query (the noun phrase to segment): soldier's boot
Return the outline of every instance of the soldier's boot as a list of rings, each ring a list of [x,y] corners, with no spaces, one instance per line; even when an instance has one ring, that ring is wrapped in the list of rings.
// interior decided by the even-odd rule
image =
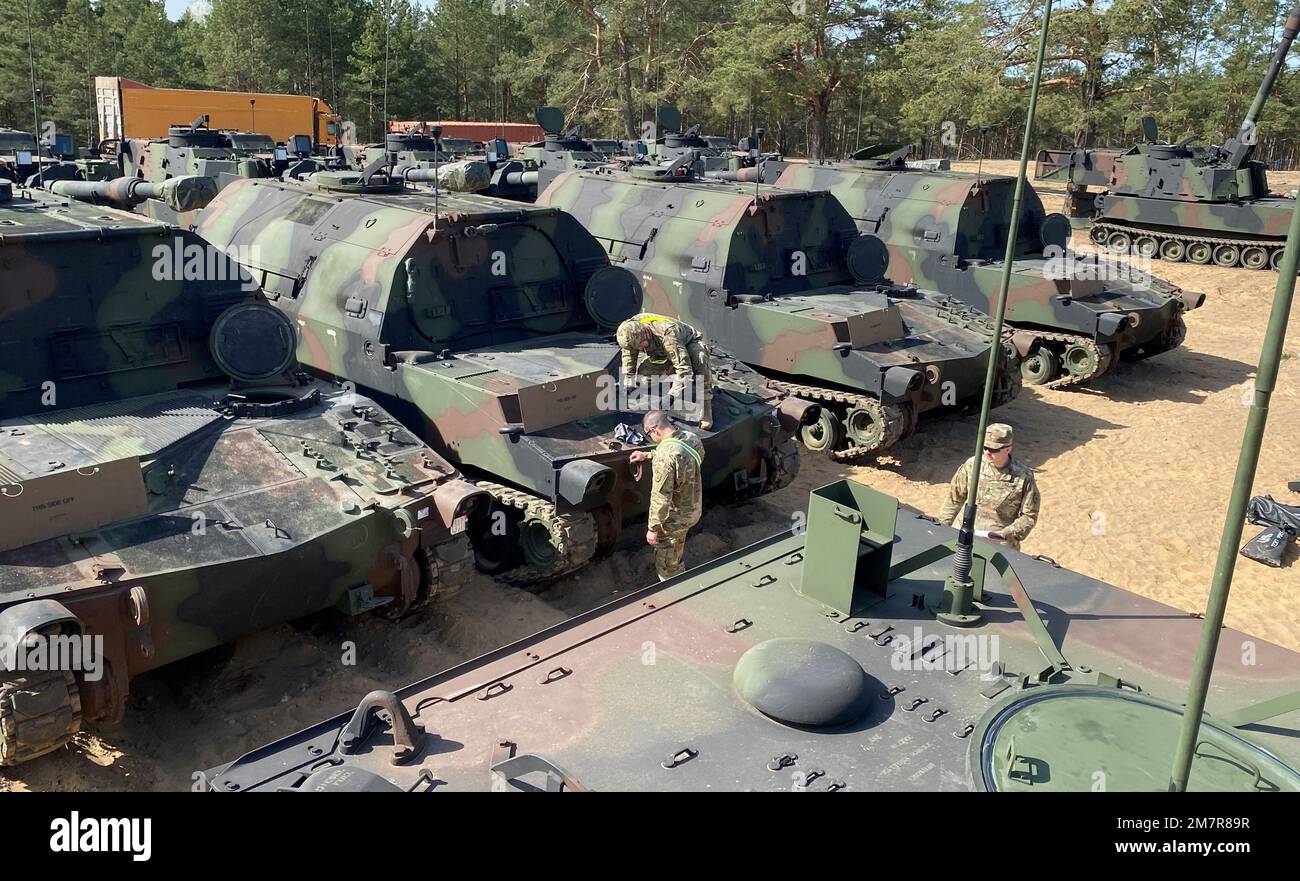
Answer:
[[[700,429],[705,430],[710,430],[713,424],[712,409],[712,402],[711,398],[706,398],[702,406],[702,416],[699,425]]]
[[[681,574],[685,571],[684,556],[686,533],[666,535],[660,538],[658,544],[654,545],[656,572],[661,582]]]

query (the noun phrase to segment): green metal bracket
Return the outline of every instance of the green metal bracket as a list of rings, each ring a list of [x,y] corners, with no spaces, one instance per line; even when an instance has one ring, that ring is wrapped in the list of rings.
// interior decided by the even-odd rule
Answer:
[[[843,614],[851,614],[856,601],[864,601],[866,592],[886,596],[888,581],[893,575],[890,565],[899,503],[894,498],[852,481],[843,480],[812,490],[809,499],[806,545],[800,593]]]
[[[336,608],[343,613],[353,617],[363,614],[388,603],[392,601],[392,597],[376,598],[373,593],[373,586],[368,583],[349,589],[342,594],[336,604]]]
[[[1300,709],[1300,690],[1291,693],[1278,696],[1237,710],[1218,719],[1220,723],[1237,728],[1274,718]]]

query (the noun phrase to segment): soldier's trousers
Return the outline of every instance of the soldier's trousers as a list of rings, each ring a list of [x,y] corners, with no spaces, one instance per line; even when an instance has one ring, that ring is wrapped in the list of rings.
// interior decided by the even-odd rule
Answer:
[[[686,539],[688,530],[682,530],[678,532],[665,534],[658,539],[658,543],[654,546],[656,571],[660,580],[666,580],[680,574],[686,570],[683,562]]]
[[[692,403],[704,406],[706,415],[710,413],[713,394],[713,382],[707,350],[701,341],[697,340],[688,344],[687,350],[695,375],[699,380],[699,387],[691,392],[697,391],[701,396],[700,400],[692,401]],[[674,374],[671,364],[667,362],[652,362],[644,358],[638,365],[637,374],[649,376],[669,376]]]

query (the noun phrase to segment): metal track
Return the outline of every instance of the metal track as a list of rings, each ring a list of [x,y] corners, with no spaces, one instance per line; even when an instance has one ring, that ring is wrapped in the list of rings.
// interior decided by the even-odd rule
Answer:
[[[0,681],[0,766],[15,765],[43,755],[67,744],[81,728],[81,704],[75,676],[69,671],[50,671],[32,671],[21,677]]]
[[[473,550],[467,535],[462,534],[432,548],[418,547],[416,553],[416,560],[421,575],[421,590],[412,608],[420,608],[455,596],[473,571]],[[447,552],[454,548],[462,551],[458,556]]]
[[[1067,350],[1074,345],[1079,345],[1089,350],[1096,365],[1095,369],[1085,374],[1073,374],[1066,371],[1058,378],[1038,385],[1039,388],[1061,388],[1085,383],[1107,372],[1111,365],[1113,353],[1109,356],[1104,355],[1098,343],[1094,340],[1078,334],[1055,333],[1035,330],[1034,332],[1044,342],[1062,342]]]
[[[839,449],[829,451],[829,455],[839,462],[876,454],[888,448],[914,431],[916,423],[911,404],[884,404],[874,397],[829,388],[789,383],[770,379],[768,384],[777,391],[823,404],[842,404],[849,410],[860,408],[866,410],[886,426],[881,441],[873,445],[852,445]],[[846,429],[845,434],[846,442],[848,438]]]
[[[554,563],[545,567],[526,563],[495,576],[500,580],[518,587],[534,591],[542,590],[550,580],[581,568],[595,556],[598,538],[595,517],[590,513],[559,514],[553,504],[531,493],[500,484],[480,480],[473,483],[491,494],[498,503],[522,511],[521,530],[531,522],[543,522],[550,532],[552,544],[556,551]]]
[[[1204,243],[1214,247],[1221,245],[1232,245],[1241,249],[1237,261],[1230,267],[1220,268],[1233,268],[1241,266],[1241,255],[1247,247],[1259,247],[1265,249],[1268,255],[1268,262],[1263,269],[1272,269],[1272,261],[1274,253],[1281,250],[1286,242],[1251,239],[1236,239],[1161,232],[1139,227],[1133,227],[1101,221],[1094,221],[1089,232],[1090,242],[1112,253],[1106,243],[1098,242],[1093,237],[1093,230],[1101,230],[1106,233],[1107,240],[1112,232],[1122,232],[1133,238],[1128,254],[1137,255],[1133,248],[1138,237],[1150,237],[1158,241],[1178,241],[1185,246],[1191,243]],[[1206,264],[1195,264],[1185,258],[1177,262],[1199,265],[1220,266],[1212,257]],[[1152,255],[1152,259],[1162,259],[1158,247],[1156,254]]]

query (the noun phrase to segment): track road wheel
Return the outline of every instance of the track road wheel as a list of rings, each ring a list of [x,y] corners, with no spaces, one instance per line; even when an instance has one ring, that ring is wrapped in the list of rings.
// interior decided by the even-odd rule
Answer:
[[[843,445],[844,437],[843,426],[838,416],[830,410],[828,406],[823,405],[818,419],[811,424],[803,426],[800,431],[800,439],[811,452],[828,453]]]
[[[1024,383],[1031,386],[1044,384],[1052,380],[1061,371],[1061,358],[1054,350],[1042,347],[1032,356],[1023,360],[1021,364],[1021,376]]]
[[[1064,367],[1072,376],[1084,376],[1092,373],[1098,369],[1097,355],[1089,348],[1082,345],[1075,344],[1068,347],[1064,352],[1063,361]]]
[[[1243,249],[1241,255],[1241,263],[1243,267],[1253,270],[1261,270],[1269,267],[1269,256],[1265,248],[1257,246],[1253,246]]]
[[[1155,238],[1148,236],[1140,236],[1135,241],[1133,247],[1134,253],[1140,257],[1149,258],[1155,257],[1159,249],[1159,244]]]
[[[1187,245],[1186,256],[1187,262],[1197,265],[1207,265],[1212,259],[1214,250],[1209,243],[1201,242],[1192,242]]]
[[[1236,266],[1241,255],[1240,249],[1236,245],[1223,244],[1214,248],[1213,253],[1213,259],[1216,265],[1226,268],[1230,268]]]
[[[1102,227],[1094,226],[1089,230],[1089,238],[1096,246],[1103,246],[1106,244],[1109,234],[1107,230]]]
[[[51,671],[29,672],[20,678],[0,679],[0,766],[16,765],[53,751],[66,744],[81,727],[81,705],[76,679],[70,671]]]
[[[1107,247],[1110,252],[1119,255],[1124,255],[1130,252],[1132,245],[1132,238],[1128,233],[1116,231],[1111,233],[1107,240]]]
[[[1180,262],[1187,256],[1187,247],[1183,242],[1176,240],[1166,240],[1160,243],[1159,254],[1161,259],[1170,262]]]

